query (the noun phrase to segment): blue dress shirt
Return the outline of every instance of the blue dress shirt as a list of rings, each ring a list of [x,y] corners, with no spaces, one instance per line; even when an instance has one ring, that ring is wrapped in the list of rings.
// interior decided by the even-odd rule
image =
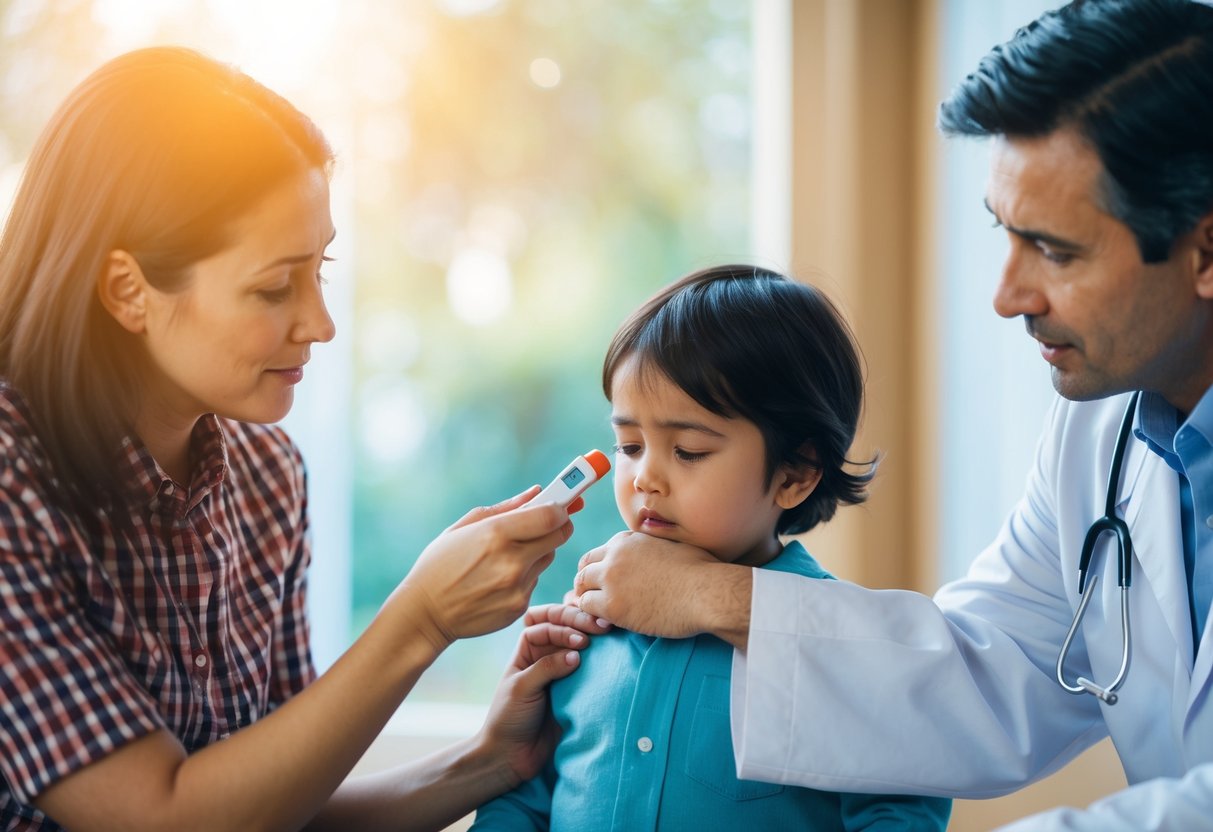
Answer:
[[[1213,598],[1213,387],[1200,400],[1181,426],[1178,411],[1157,394],[1145,392],[1141,396],[1134,432],[1154,452],[1163,458],[1179,477],[1181,512],[1180,518],[1193,633],[1193,656],[1197,652]]]
[[[552,685],[552,710],[564,733],[547,772],[479,809],[473,830],[558,830],[630,832],[649,830],[755,830],[944,830],[950,813],[950,800],[910,796],[844,794],[737,779],[729,715],[732,647],[711,635],[687,639],[656,639],[621,630],[594,637],[576,672]],[[800,544],[793,541],[765,568],[819,578],[830,578]],[[806,719],[829,720],[829,714],[805,715]],[[877,748],[856,749],[857,754],[879,753]]]

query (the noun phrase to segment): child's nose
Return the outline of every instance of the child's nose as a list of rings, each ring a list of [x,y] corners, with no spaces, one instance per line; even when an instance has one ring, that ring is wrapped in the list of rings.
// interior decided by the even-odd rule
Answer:
[[[645,493],[665,491],[665,479],[658,464],[654,464],[651,456],[646,454],[636,465],[634,477],[634,486],[637,491]]]

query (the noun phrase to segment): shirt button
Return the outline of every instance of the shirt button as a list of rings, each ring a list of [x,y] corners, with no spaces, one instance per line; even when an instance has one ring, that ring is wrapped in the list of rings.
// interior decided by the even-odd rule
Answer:
[[[653,743],[651,739],[647,737],[641,737],[637,743],[639,750],[644,753],[647,753],[651,751],[653,747]]]
[[[1213,529],[1213,515],[1206,518],[1206,526]]]
[[[206,666],[207,662],[207,657],[203,654],[199,654],[194,657],[194,662],[197,667],[202,668]]]

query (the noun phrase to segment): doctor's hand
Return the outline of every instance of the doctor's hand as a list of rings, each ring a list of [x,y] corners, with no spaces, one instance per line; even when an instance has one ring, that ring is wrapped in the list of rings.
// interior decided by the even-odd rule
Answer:
[[[593,617],[573,607],[557,604],[530,607],[524,618],[525,627],[513,658],[496,690],[486,721],[477,738],[480,746],[489,756],[507,762],[504,789],[508,790],[537,775],[554,751],[560,733],[548,706],[548,685],[574,672],[581,662],[578,651],[589,645],[589,636],[606,632],[610,628],[597,623]]]
[[[440,652],[456,639],[484,634],[506,626],[524,613],[541,572],[552,562],[556,548],[566,542],[573,530],[566,510],[554,504],[526,505],[539,489],[534,487],[497,505],[472,510],[427,546],[406,578],[385,603],[383,612],[409,620]]]
[[[648,635],[679,638],[710,632],[744,651],[749,629],[752,581],[751,568],[720,562],[704,550],[635,532],[620,532],[605,544],[582,556],[573,589],[579,609],[626,629]]]

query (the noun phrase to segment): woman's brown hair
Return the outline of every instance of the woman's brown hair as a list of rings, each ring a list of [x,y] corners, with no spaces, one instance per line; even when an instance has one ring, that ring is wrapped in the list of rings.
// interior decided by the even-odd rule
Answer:
[[[279,182],[305,169],[331,170],[333,152],[315,125],[289,102],[236,69],[187,49],[164,47],[133,51],[103,65],[74,89],[53,116],[33,148],[0,241],[0,377],[23,397],[66,500],[91,514],[122,492],[113,463],[123,437],[130,433],[138,404],[141,343],[117,324],[97,299],[96,282],[110,252],[118,249],[132,254],[150,283],[162,291],[180,291],[190,279],[190,266],[228,246],[233,222]]]

